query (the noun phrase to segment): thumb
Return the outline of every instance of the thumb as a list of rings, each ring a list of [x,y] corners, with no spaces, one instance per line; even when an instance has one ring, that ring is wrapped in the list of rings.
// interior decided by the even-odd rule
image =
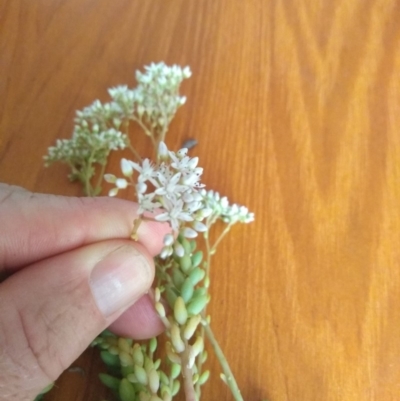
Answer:
[[[95,337],[149,289],[154,277],[154,268],[152,259],[143,247],[131,241],[111,240],[86,246],[36,263],[21,270],[0,284],[0,399],[31,400],[44,388],[58,377],[85,349]]]

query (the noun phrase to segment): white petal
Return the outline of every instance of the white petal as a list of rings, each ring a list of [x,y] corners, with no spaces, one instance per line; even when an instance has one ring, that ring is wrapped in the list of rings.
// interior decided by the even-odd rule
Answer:
[[[116,187],[120,189],[124,189],[127,188],[128,184],[128,182],[124,179],[121,178],[117,179],[115,183]]]
[[[105,181],[109,183],[114,184],[116,181],[116,176],[112,174],[105,174],[104,177]]]
[[[168,149],[166,145],[162,140],[159,144],[158,151],[158,157],[159,155],[160,159],[164,159],[164,160],[168,158]]]
[[[130,161],[124,158],[122,159],[121,160],[121,168],[122,174],[126,177],[131,177],[133,174],[133,169],[132,165]]]
[[[147,185],[146,184],[142,182],[138,182],[138,184],[136,186],[136,190],[137,192],[142,194],[146,192],[147,188]]]
[[[161,259],[165,259],[166,258],[170,255],[170,251],[169,247],[164,247],[161,252],[159,256],[160,256]]]
[[[199,211],[199,212],[202,216],[204,218],[209,217],[213,212],[214,211],[210,208],[204,208]]]
[[[184,237],[189,238],[193,238],[197,237],[197,232],[194,230],[188,227],[184,227],[181,231],[181,233]]]
[[[174,242],[174,238],[172,234],[166,234],[164,237],[163,242],[165,246],[171,246]]]
[[[176,185],[181,177],[181,173],[179,172],[180,173],[176,173],[170,180],[169,185]]]
[[[166,221],[170,220],[170,217],[168,213],[162,213],[160,214],[156,216],[155,215],[155,220],[160,221]]]
[[[184,192],[182,199],[187,203],[192,202],[194,199],[193,195],[191,193],[187,192],[185,194]]]
[[[195,157],[191,159],[190,160],[188,163],[188,167],[191,169],[197,168],[196,167],[198,163],[199,159],[198,157]]]
[[[207,226],[204,224],[198,221],[196,221],[193,223],[193,227],[196,231],[201,232],[206,232],[207,230]]]
[[[114,188],[110,190],[108,194],[111,198],[112,197],[116,196],[118,192],[118,188]]]
[[[183,221],[193,221],[193,217],[188,213],[184,212],[180,212],[178,216],[179,219]]]
[[[184,249],[182,245],[177,241],[178,242],[175,242],[174,246],[174,250],[175,254],[179,257],[183,257],[184,255]]]

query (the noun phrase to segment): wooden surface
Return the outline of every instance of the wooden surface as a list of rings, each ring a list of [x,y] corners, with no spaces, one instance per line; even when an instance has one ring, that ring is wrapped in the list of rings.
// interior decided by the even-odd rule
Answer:
[[[77,195],[80,189],[68,183],[63,165],[44,170],[41,158],[55,139],[71,135],[73,112],[99,98],[105,100],[107,87],[123,83],[134,85],[133,71],[154,60],[191,66],[194,75],[182,88],[189,100],[173,122],[167,141],[175,148],[186,138],[195,137],[200,143],[194,151],[205,168],[205,183],[240,203],[248,205],[256,214],[255,224],[236,228],[222,245],[213,268],[213,326],[230,361],[246,401],[287,401],[400,400],[400,39],[400,2],[395,0],[275,0],[220,1],[102,0],[0,0],[0,180],[42,192]],[[99,361],[91,350],[76,363],[86,369],[85,378],[74,372],[65,373],[47,401],[102,400],[103,391],[96,378]],[[206,388],[204,400],[220,401],[232,399],[223,384],[219,382],[216,361],[210,363],[216,378]],[[119,163],[114,157],[112,169]]]

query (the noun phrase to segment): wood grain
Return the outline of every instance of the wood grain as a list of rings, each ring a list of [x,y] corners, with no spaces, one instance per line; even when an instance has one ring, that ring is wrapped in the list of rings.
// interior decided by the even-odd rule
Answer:
[[[255,224],[236,228],[222,245],[212,272],[214,303],[211,308],[214,328],[236,374],[245,400],[295,401],[400,400],[400,72],[400,2],[395,0],[267,1],[122,0],[0,1],[0,180],[43,192],[76,195],[80,190],[66,181],[64,166],[43,169],[41,158],[55,139],[71,135],[73,112],[98,98],[106,100],[106,88],[121,83],[134,84],[132,71],[150,62],[159,60],[191,66],[194,77],[183,86],[188,101],[171,126],[168,142],[176,148],[187,137],[197,137],[199,144],[195,151],[205,169],[205,182],[234,201],[248,205],[256,214]],[[47,401],[100,400],[104,393],[94,375],[99,361],[90,351],[77,362],[89,371],[86,380],[75,373],[65,373]],[[205,389],[204,400],[231,400],[224,385],[216,379]],[[209,366],[218,374],[217,362],[212,359]]]

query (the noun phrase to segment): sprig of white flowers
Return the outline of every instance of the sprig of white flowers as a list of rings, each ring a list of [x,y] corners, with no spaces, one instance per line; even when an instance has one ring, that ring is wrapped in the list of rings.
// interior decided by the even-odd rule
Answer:
[[[67,163],[71,169],[70,180],[79,179],[84,185],[86,195],[97,195],[101,190],[100,182],[93,189],[90,183],[95,171],[95,164],[105,166],[109,155],[111,151],[123,149],[129,147],[137,158],[137,152],[129,141],[128,132],[129,122],[133,121],[140,125],[156,147],[164,139],[170,123],[177,111],[186,101],[186,97],[179,95],[179,87],[183,80],[191,76],[190,67],[168,66],[163,63],[153,63],[146,67],[144,72],[136,71],[136,77],[138,84],[135,88],[131,89],[124,85],[111,88],[108,92],[112,100],[106,103],[96,100],[90,105],[76,112],[74,129],[71,139],[58,139],[56,145],[49,148],[48,153],[44,158],[46,167],[57,161]],[[100,177],[105,172],[103,168]]]
[[[237,222],[244,223],[249,223],[254,221],[254,213],[250,212],[247,207],[236,204],[235,203],[231,204],[226,196],[221,197],[219,193],[215,191],[202,189],[200,192],[201,196],[203,197],[204,207],[212,210],[214,215],[221,219],[224,222],[228,224],[233,224]]]
[[[200,401],[201,387],[208,379],[210,372],[202,369],[208,353],[204,348],[204,336],[209,339],[221,364],[224,382],[228,385],[236,401],[244,401],[227,362],[212,332],[206,312],[206,307],[210,300],[209,288],[211,258],[221,240],[235,223],[248,223],[254,220],[254,215],[244,206],[229,203],[227,198],[212,190],[207,191],[201,180],[203,168],[198,166],[199,157],[189,157],[186,147],[175,152],[168,149],[164,141],[171,121],[177,111],[186,101],[186,97],[179,95],[179,88],[183,80],[192,76],[189,67],[167,66],[163,63],[153,64],[145,67],[144,72],[136,72],[137,86],[131,89],[126,86],[117,86],[108,91],[112,101],[104,104],[98,100],[76,113],[74,130],[71,139],[58,140],[45,157],[46,166],[58,160],[67,163],[71,168],[71,178],[80,180],[84,185],[86,194],[92,196],[100,192],[102,178],[115,186],[109,191],[109,196],[116,196],[120,190],[133,187],[139,205],[138,216],[134,223],[132,238],[137,240],[137,230],[141,221],[150,219],[169,223],[172,232],[164,236],[164,246],[156,260],[156,282],[154,294],[154,306],[166,328],[167,333],[166,354],[171,370],[167,376],[160,359],[154,360],[154,353],[157,343],[154,338],[146,345],[133,344],[131,340],[120,338],[107,334],[97,338],[94,343],[102,348],[102,359],[109,365],[120,370],[120,377],[103,374],[100,379],[109,387],[118,392],[122,401],[170,401],[179,391],[181,373],[187,401]],[[129,138],[129,125],[132,121],[138,124],[152,141],[157,154],[154,161],[139,156]],[[132,150],[136,160],[121,159],[122,177],[104,173],[110,151],[127,148]],[[210,244],[209,229],[218,220],[225,222],[225,228],[214,243]],[[97,164],[102,165],[97,184],[93,189],[91,181]],[[205,259],[201,250],[196,250],[196,240],[200,233],[204,240]]]

